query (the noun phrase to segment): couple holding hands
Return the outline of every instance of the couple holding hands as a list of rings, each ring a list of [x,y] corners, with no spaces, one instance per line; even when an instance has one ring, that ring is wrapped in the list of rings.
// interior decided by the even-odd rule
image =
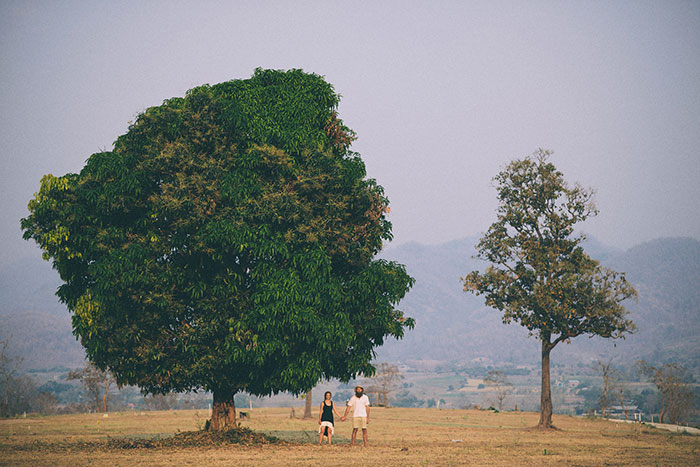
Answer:
[[[353,411],[352,417],[353,423],[353,428],[351,440],[351,446],[355,444],[358,429],[362,428],[364,445],[367,446],[367,426],[369,422],[370,403],[368,398],[364,393],[363,387],[359,385],[355,387],[355,393],[348,402],[344,415],[341,417],[337,411],[334,403],[331,399],[332,395],[328,390],[324,395],[324,400],[320,406],[319,419],[319,444],[322,444],[323,437],[327,436],[329,445],[331,444],[334,427],[334,412],[344,422],[351,407]]]

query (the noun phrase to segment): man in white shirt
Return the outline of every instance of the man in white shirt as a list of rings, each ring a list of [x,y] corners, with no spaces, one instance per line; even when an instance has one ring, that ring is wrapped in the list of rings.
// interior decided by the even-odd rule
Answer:
[[[364,446],[367,447],[368,440],[367,433],[367,426],[369,422],[370,404],[368,397],[364,394],[364,390],[362,386],[359,385],[355,387],[355,394],[349,401],[344,414],[341,420],[345,421],[347,415],[350,409],[353,408],[353,429],[352,433],[351,446],[355,444],[356,436],[358,429],[362,427]]]

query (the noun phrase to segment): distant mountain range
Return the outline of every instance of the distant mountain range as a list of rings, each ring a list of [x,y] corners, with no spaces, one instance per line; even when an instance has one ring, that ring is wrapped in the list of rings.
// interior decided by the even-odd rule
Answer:
[[[475,360],[497,363],[533,363],[539,360],[538,340],[527,335],[527,330],[517,324],[503,325],[500,312],[485,307],[482,298],[463,292],[460,278],[473,270],[483,269],[487,263],[474,260],[476,238],[467,238],[438,245],[407,244],[387,249],[382,256],[406,264],[409,273],[416,279],[416,284],[400,305],[400,309],[416,320],[416,327],[400,341],[390,340],[378,352],[378,360],[403,361],[418,359],[468,362]],[[624,302],[638,330],[624,340],[613,340],[580,336],[572,340],[571,344],[559,344],[552,353],[552,362],[588,362],[599,358],[631,363],[641,358],[659,362],[677,361],[695,368],[700,360],[700,241],[689,238],[662,238],[638,245],[626,251],[609,248],[594,240],[586,241],[585,250],[602,264],[623,273],[639,292],[638,301],[629,300]]]
[[[378,351],[378,360],[396,362],[423,360],[446,362],[537,363],[539,354],[538,341],[517,324],[502,325],[499,311],[485,308],[482,298],[465,293],[459,279],[472,270],[484,268],[485,263],[474,260],[476,238],[466,238],[437,245],[411,243],[388,248],[381,256],[404,264],[417,283],[398,307],[416,320],[416,327],[400,341],[390,339]],[[657,362],[678,361],[690,367],[697,367],[700,357],[700,241],[689,238],[662,238],[636,246],[626,251],[613,249],[594,241],[587,241],[586,251],[605,265],[625,274],[640,294],[638,302],[625,302],[639,331],[623,340],[614,341],[580,336],[567,345],[561,343],[552,353],[552,363],[614,358],[619,362],[632,362],[641,358]],[[12,350],[24,358],[25,368],[77,367],[82,365],[84,353],[71,331],[70,315],[53,294],[60,283],[57,273],[37,255],[3,266],[0,270],[0,340],[10,336]]]
[[[23,368],[28,369],[63,367],[73,368],[82,366],[85,354],[83,349],[72,334],[71,317],[65,307],[54,294],[61,282],[57,272],[52,269],[49,263],[42,260],[39,250],[36,255],[4,265],[0,269],[0,340],[10,339],[9,351],[23,358]]]

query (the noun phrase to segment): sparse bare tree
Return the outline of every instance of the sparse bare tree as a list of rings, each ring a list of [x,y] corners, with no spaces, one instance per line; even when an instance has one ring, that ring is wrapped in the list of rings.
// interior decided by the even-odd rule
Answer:
[[[32,406],[32,411],[37,412],[43,414],[52,414],[56,413],[57,409],[57,400],[56,396],[52,393],[48,392],[36,392],[35,395]]]
[[[628,394],[626,382],[619,371],[612,366],[612,359],[606,362],[599,360],[597,362],[597,367],[601,372],[603,380],[603,387],[599,398],[602,417],[606,417],[608,407],[613,400],[617,400],[622,410],[626,420],[628,419],[628,408],[626,403]]]
[[[9,388],[9,396],[7,400],[7,416],[14,416],[26,412],[33,412],[36,395],[36,385],[32,379],[25,375],[19,375],[8,380]]]
[[[3,387],[2,402],[0,402],[0,417],[8,417],[10,414],[10,399],[13,386],[13,381],[18,371],[22,361],[21,357],[15,356],[11,356],[9,350],[9,338],[0,341],[0,383]]]
[[[498,402],[498,411],[502,410],[503,402],[507,395],[512,392],[513,384],[508,379],[504,372],[499,370],[489,370],[486,377],[483,381],[487,385],[493,388],[496,393],[496,395]]]
[[[615,379],[613,389],[614,389],[614,393],[623,412],[626,421],[630,418],[628,416],[629,409],[626,402],[628,398],[627,383],[621,376],[619,372],[615,371]]]
[[[177,401],[176,397],[174,393],[168,393],[166,394],[151,394],[147,397],[145,399],[147,405],[154,410],[168,410],[172,409]]]
[[[695,396],[690,386],[688,374],[686,368],[676,363],[668,363],[660,367],[656,367],[641,359],[637,364],[640,373],[647,377],[654,384],[661,395],[661,409],[659,415],[659,421],[662,423],[667,420],[675,424],[682,422],[695,406]]]
[[[603,385],[599,400],[601,409],[602,417],[606,417],[608,407],[610,398],[609,397],[613,381],[615,370],[611,367],[612,359],[607,362],[604,362],[600,360],[597,361],[597,368],[601,371],[603,380]]]
[[[27,375],[19,374],[22,358],[18,356],[11,355],[10,348],[10,337],[0,341],[0,383],[1,387],[0,400],[0,417],[9,417],[26,412],[36,412],[45,414],[54,413],[56,409],[56,397],[52,394],[45,392],[38,392],[35,381]]]
[[[67,380],[80,380],[86,389],[88,398],[92,404],[92,409],[98,412],[100,411],[107,412],[108,408],[107,403],[111,387],[115,382],[113,376],[107,371],[103,371],[99,369],[92,363],[88,363],[81,370],[71,370],[67,376]]]
[[[378,405],[389,406],[389,394],[396,389],[397,385],[403,378],[397,366],[389,363],[381,363],[376,366],[375,375],[369,379],[366,390],[367,393],[373,393],[377,394],[378,401],[377,402]]]

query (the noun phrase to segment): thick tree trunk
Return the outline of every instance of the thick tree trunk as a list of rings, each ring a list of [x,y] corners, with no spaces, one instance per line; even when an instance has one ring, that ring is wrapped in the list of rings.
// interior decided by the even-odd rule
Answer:
[[[209,426],[209,430],[214,431],[223,431],[235,428],[237,427],[234,399],[235,392],[225,391],[218,390],[213,392],[213,403],[211,420]]]
[[[312,418],[312,390],[310,390],[306,393],[305,400],[305,409],[303,418],[305,419]]]
[[[542,339],[542,357],[541,380],[541,408],[540,419],[538,425],[539,428],[552,428],[552,402],[550,380],[550,355],[551,349],[549,340],[549,336]]]

